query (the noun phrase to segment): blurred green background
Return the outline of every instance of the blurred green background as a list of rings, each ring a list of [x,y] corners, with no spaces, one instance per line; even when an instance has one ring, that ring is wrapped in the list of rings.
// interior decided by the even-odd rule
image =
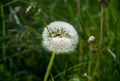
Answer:
[[[79,35],[79,43],[75,51],[65,54],[57,54],[54,61],[48,80],[49,81],[120,81],[120,63],[119,65],[120,59],[120,22],[120,0],[103,0],[103,7],[104,5],[103,14],[103,34],[102,32],[103,40],[102,38],[103,43],[100,52],[96,51],[95,49],[91,50],[92,49],[91,44],[87,43],[89,36],[94,35],[96,38],[95,44],[92,43],[97,50],[100,46],[100,23],[101,15],[100,17],[101,9],[101,5],[99,0],[2,0],[0,3],[0,21],[1,19],[0,26],[0,81],[43,81],[46,70],[51,56],[51,53],[45,50],[41,45],[42,38],[41,34],[45,25],[51,22],[56,21],[64,21],[69,23],[73,25],[77,31]]]

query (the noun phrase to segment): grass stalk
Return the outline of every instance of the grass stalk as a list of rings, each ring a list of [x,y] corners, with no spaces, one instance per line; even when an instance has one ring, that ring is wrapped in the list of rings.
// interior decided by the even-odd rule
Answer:
[[[90,52],[89,51],[89,55],[88,68],[88,75],[91,75],[91,65],[92,57]],[[89,79],[88,77],[88,81],[92,81]]]
[[[95,75],[96,77],[97,71],[99,67],[100,62],[98,61],[100,61],[99,58],[99,54],[97,53],[96,66],[95,64],[94,70],[92,76],[94,80]]]
[[[79,41],[80,39],[79,44],[79,50],[80,56],[79,57],[79,61],[82,62],[83,55],[81,54],[83,54],[83,50],[82,39],[83,38],[79,37]],[[80,0],[77,0],[77,8],[78,18],[80,18]],[[82,32],[82,27],[80,23],[80,22],[79,20],[78,25],[80,32]],[[79,75],[80,73],[80,68],[78,68],[79,73],[78,71]]]
[[[103,4],[103,0],[100,0],[101,11],[100,12],[100,54],[101,52],[102,47],[103,35],[103,13],[104,9]]]
[[[0,3],[1,7],[1,11],[2,23],[2,34],[3,40],[2,45],[2,49],[3,59],[5,63],[6,61],[6,50],[5,39],[6,35],[5,26],[5,22],[4,17],[5,19],[4,15],[4,11],[3,7],[2,2]]]
[[[85,63],[80,63],[70,67],[64,70],[52,78],[54,78],[54,79],[60,76],[66,72],[73,70],[75,68],[88,64],[87,62],[83,62]],[[51,81],[52,81],[52,79],[48,80]]]
[[[82,55],[83,51],[82,40],[82,38],[81,37],[79,38],[81,41],[79,42],[80,44],[79,43],[80,47],[79,45],[80,56],[80,63],[82,60]],[[77,1],[77,6],[78,18],[80,18],[80,0]],[[81,33],[83,31],[82,27],[79,21],[78,25]]]
[[[47,69],[45,74],[44,81],[47,81],[49,75],[54,61],[55,56],[55,52],[53,52],[48,65]]]
[[[99,58],[101,53],[103,40],[103,15],[104,9],[103,0],[100,0],[100,9],[101,7],[100,16],[100,44],[99,53],[97,53],[97,57],[96,64],[92,75],[93,79],[96,75],[97,71],[99,67],[100,62],[98,61],[100,61]]]
[[[79,17],[80,15],[80,0],[78,0],[77,3],[78,15]]]

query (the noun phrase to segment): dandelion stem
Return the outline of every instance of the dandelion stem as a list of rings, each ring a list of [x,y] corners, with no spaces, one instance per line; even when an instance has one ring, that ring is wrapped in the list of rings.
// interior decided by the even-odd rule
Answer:
[[[49,75],[52,67],[55,56],[55,52],[53,52],[48,65],[47,69],[45,74],[44,81],[47,81]]]

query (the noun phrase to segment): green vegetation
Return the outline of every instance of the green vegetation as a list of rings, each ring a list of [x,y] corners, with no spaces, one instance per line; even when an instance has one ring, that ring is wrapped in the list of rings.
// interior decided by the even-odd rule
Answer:
[[[43,81],[52,53],[45,50],[42,46],[42,35],[43,28],[51,22],[56,21],[64,21],[69,23],[73,25],[77,31],[79,36],[79,43],[75,51],[65,54],[56,54],[51,70],[48,74],[48,81],[119,81],[120,79],[120,41],[120,4],[120,0],[2,0],[0,3],[0,16],[1,20],[0,27],[0,81]],[[88,39],[91,35],[95,36],[95,41],[88,43]]]

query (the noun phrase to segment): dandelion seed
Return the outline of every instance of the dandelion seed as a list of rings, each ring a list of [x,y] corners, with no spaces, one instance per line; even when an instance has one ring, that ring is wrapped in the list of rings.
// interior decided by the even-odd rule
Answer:
[[[88,40],[88,43],[90,43],[94,41],[95,41],[95,37],[94,36],[90,36]]]
[[[84,76],[88,78],[88,79],[92,79],[93,78],[86,73],[84,73]]]
[[[46,27],[45,27],[43,32],[42,35],[43,39],[42,43],[44,47],[45,48],[50,51],[52,52],[53,51],[57,53],[61,53],[73,51],[75,48],[78,42],[78,37],[77,33],[72,25],[69,24],[65,22],[60,21],[56,21],[51,23]]]

